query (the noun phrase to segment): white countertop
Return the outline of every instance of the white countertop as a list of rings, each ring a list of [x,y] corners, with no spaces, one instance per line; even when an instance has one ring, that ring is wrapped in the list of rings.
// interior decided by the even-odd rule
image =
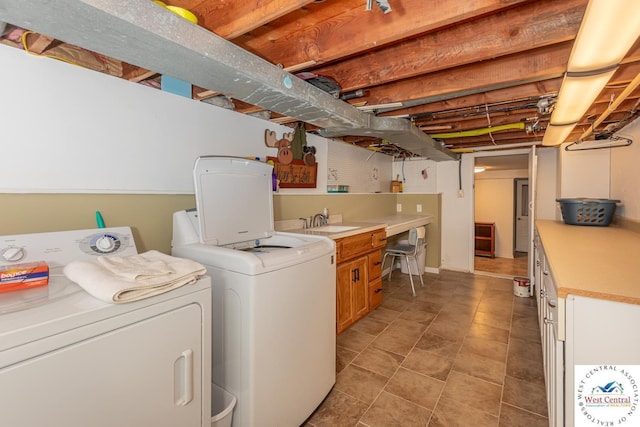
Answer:
[[[569,294],[636,304],[640,304],[640,234],[614,226],[603,227],[567,225],[560,221],[538,220],[536,226],[556,285],[559,298],[565,298]]]
[[[305,229],[300,228],[296,229],[287,229],[283,231],[299,234],[321,235],[336,239],[342,238],[382,228],[385,228],[387,237],[402,233],[412,228],[432,223],[433,217],[429,215],[420,216],[414,215],[399,215],[369,218],[365,220],[355,221],[344,221],[340,223],[332,223],[329,225],[337,225],[357,227],[351,230],[336,232],[327,232],[319,231],[313,228]]]

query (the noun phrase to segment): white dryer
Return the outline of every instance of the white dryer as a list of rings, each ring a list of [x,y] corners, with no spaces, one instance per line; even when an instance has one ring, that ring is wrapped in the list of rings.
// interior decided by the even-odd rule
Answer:
[[[172,255],[196,260],[204,265],[212,279],[213,381],[237,397],[233,418],[233,426],[300,426],[323,400],[335,383],[335,242],[325,237],[274,232],[271,181],[272,166],[257,161],[226,157],[202,157],[197,160],[194,170],[197,209],[175,212],[173,220]]]
[[[0,236],[0,263],[46,261],[50,269],[49,285],[45,287],[0,293],[0,425],[16,427],[49,426],[56,427],[87,426],[97,427],[184,426],[211,426],[210,342],[211,296],[210,280],[207,276],[192,284],[152,298],[124,304],[109,304],[93,297],[63,275],[62,268],[72,260],[92,258],[98,255],[133,255],[137,253],[131,230],[127,227]]]

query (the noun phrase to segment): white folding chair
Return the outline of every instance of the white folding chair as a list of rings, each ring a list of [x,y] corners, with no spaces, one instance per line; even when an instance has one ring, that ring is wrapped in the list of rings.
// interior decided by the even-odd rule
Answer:
[[[426,231],[425,227],[417,227],[409,230],[408,244],[398,244],[390,248],[386,249],[382,262],[382,269],[388,254],[391,258],[391,263],[389,271],[389,280],[391,279],[391,275],[394,267],[396,257],[402,257],[405,259],[410,279],[413,296],[416,296],[413,280],[412,265],[414,265],[419,270],[415,272],[420,278],[421,286],[424,287],[421,268],[424,270],[424,266],[419,266],[417,255],[427,246],[426,235]]]

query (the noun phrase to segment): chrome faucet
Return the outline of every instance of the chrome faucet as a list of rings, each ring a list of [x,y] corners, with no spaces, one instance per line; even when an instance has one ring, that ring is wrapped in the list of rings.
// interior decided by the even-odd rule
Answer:
[[[311,226],[314,227],[322,226],[327,224],[328,223],[328,219],[324,214],[320,213],[313,215],[312,223]]]

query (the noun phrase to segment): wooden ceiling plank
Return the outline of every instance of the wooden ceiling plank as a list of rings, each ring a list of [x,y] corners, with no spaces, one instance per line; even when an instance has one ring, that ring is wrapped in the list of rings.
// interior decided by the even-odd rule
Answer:
[[[363,4],[358,8],[344,11],[339,16],[287,34],[283,37],[275,38],[268,34],[237,43],[251,52],[260,52],[262,57],[274,63],[282,64],[286,67],[309,61],[314,61],[319,64],[343,58],[427,32],[432,31],[514,6],[532,0],[477,0],[473,2],[466,2],[458,0],[442,0],[438,2],[437,13],[424,10],[427,6],[423,0],[395,0],[393,7],[393,13],[383,14],[376,8],[371,11],[366,11]]]
[[[540,48],[533,51],[498,58],[492,61],[485,61],[448,70],[433,73],[380,86],[369,91],[368,95],[360,99],[370,105],[377,105],[391,102],[420,103],[436,102],[477,93],[513,87],[518,85],[561,77],[565,73],[567,61],[571,50],[571,43],[566,43]]]
[[[586,0],[572,0],[561,3],[553,0],[547,0],[526,5],[452,27],[343,61],[338,64],[313,69],[314,73],[332,78],[338,82],[344,91],[350,91],[412,77],[485,60],[572,40],[577,34],[586,5]]]
[[[206,27],[218,35],[227,39],[233,39],[254,29],[301,8],[313,2],[315,0],[272,0],[250,1],[234,1],[228,0],[216,2],[211,1],[199,3],[192,11],[199,17],[199,25]]]

